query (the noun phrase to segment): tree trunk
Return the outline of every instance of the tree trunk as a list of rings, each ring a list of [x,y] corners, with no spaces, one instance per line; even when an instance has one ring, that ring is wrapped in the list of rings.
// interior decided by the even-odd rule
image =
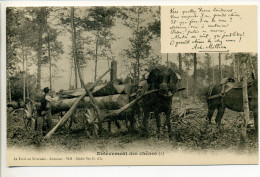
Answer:
[[[250,53],[249,58],[249,60],[252,71],[253,76],[254,78],[253,79],[257,78],[256,77],[256,74],[254,66],[252,60],[252,56]]]
[[[240,75],[240,62],[241,64],[240,57],[241,57],[240,54],[235,54],[234,61],[234,70],[235,82],[240,82],[241,78]]]
[[[193,88],[194,86],[193,91],[193,95],[195,99],[197,92],[197,57],[195,52],[194,55],[194,81]]]
[[[138,57],[137,57],[137,83],[139,83],[139,80],[140,80],[140,55],[138,54]],[[139,52],[138,52],[139,53]]]
[[[233,70],[235,82],[237,82],[237,73],[236,66],[237,66],[236,62],[236,58],[234,55],[233,62]]]
[[[39,35],[38,50],[37,54],[38,53],[37,55],[38,57],[37,67],[38,65],[37,72],[37,89],[40,90],[41,88],[41,68],[42,52],[42,30],[43,29],[39,30]]]
[[[117,94],[115,95],[103,96],[95,97],[96,102],[98,106],[102,109],[107,109],[112,110],[119,109],[129,103],[129,99],[128,95],[124,94]],[[58,113],[62,111],[68,111],[75,103],[79,97],[75,97],[77,98],[63,99],[59,100],[57,104],[52,104],[51,107],[51,111],[54,115],[54,113]],[[86,96],[85,97],[77,106],[79,108],[86,108],[92,107],[92,103],[90,97]],[[39,107],[41,103],[39,102],[34,102],[35,106],[38,107]],[[82,95],[85,94],[84,91]],[[10,102],[9,105],[11,105]]]
[[[223,76],[222,75],[222,70],[221,57],[221,53],[219,53],[219,82],[220,84]]]
[[[182,66],[182,58],[181,53],[178,54],[179,64],[179,69],[181,76],[183,71]]]
[[[25,69],[26,67],[25,72],[26,86],[26,95],[28,99],[30,97],[29,93],[29,89],[28,78],[27,74],[28,62],[27,53],[26,51],[25,60]]]
[[[247,57],[244,56],[242,61],[241,62],[242,66],[243,78],[243,86],[242,84],[243,90],[243,100],[244,116],[243,123],[241,129],[241,141],[240,141],[242,146],[244,145],[247,138],[247,134],[246,131],[249,120],[249,109],[248,96],[248,92],[247,88],[248,88],[247,84],[246,67],[246,60],[248,59],[248,55]]]
[[[8,85],[9,97],[9,101],[12,102],[12,98],[11,89],[11,82],[9,78],[8,79]]]
[[[211,63],[212,59],[211,55],[207,53],[207,59],[208,61],[207,66],[207,70],[208,82],[207,83],[209,87],[212,83],[212,79],[211,81],[212,78],[210,77],[211,71]]]
[[[181,53],[178,54],[179,64],[179,70],[181,78],[183,77],[182,62],[182,58]],[[183,105],[181,104],[183,103],[182,100],[183,95],[183,91],[180,91],[179,95],[180,105],[181,109]],[[183,81],[181,79],[180,83],[180,87],[181,89],[183,85]]]
[[[117,76],[117,62],[116,61],[112,61],[111,64],[110,80],[112,82],[114,82],[116,80]]]
[[[23,101],[25,104],[26,90],[26,86],[25,71],[25,54],[23,53],[25,53],[24,49],[25,51],[23,44],[22,45],[22,51],[23,65]]]
[[[79,88],[78,87],[77,78],[78,80],[77,71],[77,67],[76,62],[77,58],[76,53],[77,49],[76,48],[76,31],[74,19],[74,7],[71,7],[71,28],[72,40],[73,56],[74,60],[75,74],[75,89]]]
[[[212,63],[213,67],[212,74],[212,85],[216,84],[215,83],[215,69],[214,60]]]
[[[52,90],[52,66],[51,57],[50,48],[50,44],[49,31],[48,32],[48,51],[49,65],[50,63],[49,68],[49,78],[50,86],[50,90]]]
[[[72,64],[73,66],[73,62],[72,60],[69,74],[69,90],[72,89],[71,81],[72,77],[72,72],[73,68]]]
[[[139,83],[140,75],[140,52],[138,48],[137,53],[137,57],[136,55],[137,59],[136,57],[137,61],[136,60],[137,63],[137,83]],[[137,33],[135,34],[139,35],[139,30],[140,16],[140,10],[139,12],[140,8],[138,8],[138,12],[137,16],[138,14],[137,21],[137,30],[136,28]]]
[[[188,99],[189,95],[189,76],[187,71],[186,78],[186,96]]]
[[[39,15],[39,20],[41,20],[37,23],[39,23],[38,36],[38,40],[37,57],[38,59],[37,64],[37,68],[38,66],[37,71],[37,90],[40,90],[41,88],[41,68],[42,56],[42,52],[43,38],[42,40],[43,30],[45,25],[44,20],[45,22],[45,18],[44,16],[46,12],[45,13],[46,8],[41,6],[40,11],[38,15]]]
[[[96,48],[95,53],[96,51],[95,56],[95,68],[94,81],[96,81],[97,75],[97,70],[98,56],[98,47],[99,43],[98,45],[99,39],[99,31],[97,31],[96,46]]]
[[[84,77],[84,68],[80,68],[81,75],[82,75],[83,79],[84,81],[84,79],[83,75]],[[80,82],[81,88],[84,88],[83,84]]]
[[[168,56],[169,54],[167,52],[166,57],[167,57],[166,59],[167,61],[166,60],[167,67],[169,67],[169,63]]]

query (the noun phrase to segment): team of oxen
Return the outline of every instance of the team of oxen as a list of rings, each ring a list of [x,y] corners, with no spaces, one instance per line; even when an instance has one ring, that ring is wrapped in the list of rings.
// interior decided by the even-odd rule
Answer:
[[[131,93],[129,104],[122,107],[128,107],[122,112],[126,114],[115,114],[99,121],[97,116],[91,118],[91,113],[88,109],[86,115],[89,118],[96,119],[91,121],[92,123],[96,122],[98,125],[92,126],[99,130],[99,133],[102,133],[102,123],[106,120],[109,126],[109,131],[111,128],[111,121],[114,121],[119,128],[120,126],[117,120],[127,119],[130,123],[129,129],[135,132],[137,119],[142,119],[142,132],[146,137],[150,137],[149,123],[149,119],[151,116],[151,112],[154,113],[152,117],[156,119],[157,127],[157,134],[160,138],[162,134],[161,118],[160,113],[164,112],[165,114],[169,138],[172,138],[171,118],[172,102],[174,94],[184,88],[177,87],[180,80],[179,75],[170,68],[161,65],[152,69],[149,74],[146,81],[142,82],[137,89],[134,90],[135,94]],[[210,123],[214,112],[216,108],[218,112],[215,121],[218,126],[220,125],[225,109],[226,108],[239,112],[243,112],[243,101],[242,88],[233,82],[233,80],[228,79],[218,85],[211,86],[206,96],[208,105],[208,110],[207,119]],[[248,84],[248,89],[249,109],[253,112],[255,129],[257,135],[258,125],[258,94],[257,79],[255,79]],[[74,116],[71,116],[71,124]]]

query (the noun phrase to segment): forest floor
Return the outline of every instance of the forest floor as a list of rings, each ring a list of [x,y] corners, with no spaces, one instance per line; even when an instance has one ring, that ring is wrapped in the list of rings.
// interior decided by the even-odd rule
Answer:
[[[213,117],[212,124],[207,124],[206,119],[207,107],[205,103],[202,103],[198,100],[195,101],[190,99],[183,100],[183,104],[186,107],[181,108],[177,97],[176,99],[175,97],[172,112],[172,118],[173,140],[169,140],[166,127],[164,123],[165,119],[162,119],[163,131],[163,136],[160,140],[156,136],[156,123],[155,119],[151,119],[150,122],[151,138],[147,139],[142,136],[140,132],[133,134],[129,133],[126,128],[125,123],[121,121],[122,128],[119,131],[112,122],[112,132],[108,133],[106,123],[103,126],[105,130],[103,135],[97,139],[93,139],[87,138],[84,130],[84,126],[80,123],[73,124],[70,130],[62,128],[54,134],[50,140],[46,141],[42,141],[42,137],[34,131],[25,129],[21,111],[16,113],[7,113],[7,147],[23,147],[43,150],[56,148],[65,152],[68,151],[79,152],[84,150],[95,151],[99,151],[103,152],[112,149],[122,150],[145,149],[155,150],[184,151],[223,151],[235,151],[239,149],[240,139],[240,134],[242,119],[239,113],[228,110],[227,109],[222,120],[222,127],[218,130],[214,121],[216,114],[216,112]],[[247,132],[248,137],[243,152],[248,153],[258,153],[258,143],[257,139],[253,134],[254,130],[253,121],[251,117]],[[56,114],[53,118],[54,121],[58,122],[59,118]],[[184,114],[184,110],[186,110],[186,114]]]

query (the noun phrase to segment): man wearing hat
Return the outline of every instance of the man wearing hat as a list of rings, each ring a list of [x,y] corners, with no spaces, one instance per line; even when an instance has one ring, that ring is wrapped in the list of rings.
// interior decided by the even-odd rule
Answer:
[[[41,99],[41,104],[39,112],[40,116],[42,116],[44,118],[45,115],[47,115],[47,130],[50,130],[52,127],[52,123],[51,110],[49,109],[53,104],[57,104],[58,102],[50,96],[50,89],[47,87],[43,88],[44,94]]]

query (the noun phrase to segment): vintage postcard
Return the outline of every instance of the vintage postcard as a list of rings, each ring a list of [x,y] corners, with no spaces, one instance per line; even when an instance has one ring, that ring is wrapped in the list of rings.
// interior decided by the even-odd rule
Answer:
[[[258,49],[257,12],[259,8],[255,5],[173,5],[137,5],[125,6],[118,4],[93,6],[81,5],[56,6],[19,5],[4,5],[6,50],[5,57],[5,75],[5,87],[1,87],[5,98],[3,107],[6,133],[6,154],[8,166],[58,166],[155,165],[212,165],[235,164],[258,164]]]

